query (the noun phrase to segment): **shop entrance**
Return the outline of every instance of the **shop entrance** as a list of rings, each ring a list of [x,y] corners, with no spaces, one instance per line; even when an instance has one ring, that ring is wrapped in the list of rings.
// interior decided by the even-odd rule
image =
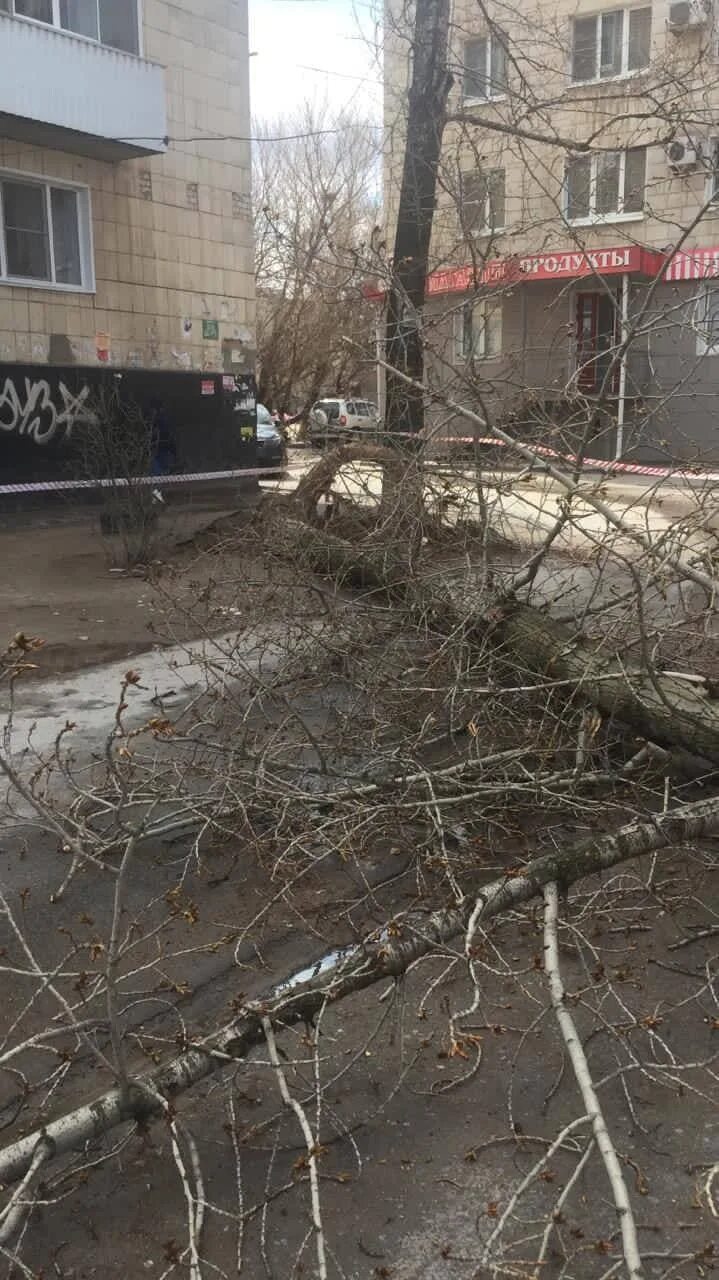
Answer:
[[[602,290],[593,292],[580,292],[576,296],[575,364],[578,389],[587,394],[598,394],[603,390],[614,396],[619,392],[619,362],[615,361],[609,387],[605,381],[620,340],[620,298],[619,291]]]

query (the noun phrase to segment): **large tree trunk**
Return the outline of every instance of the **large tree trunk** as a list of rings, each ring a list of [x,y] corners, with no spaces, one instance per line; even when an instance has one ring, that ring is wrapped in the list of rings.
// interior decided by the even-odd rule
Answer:
[[[500,611],[502,615],[492,636],[515,665],[558,681],[568,681],[572,696],[577,695],[596,706],[605,716],[617,719],[651,741],[671,749],[677,748],[719,764],[719,703],[709,697],[703,685],[661,673],[649,673],[638,664],[627,663],[620,655],[608,655],[580,638],[567,626],[556,621],[543,611],[528,605],[513,603]]]
[[[591,874],[664,847],[697,840],[719,830],[719,797],[654,816],[651,821],[630,823],[613,834],[587,839],[562,851],[541,856],[528,863],[521,874],[502,875],[455,907],[404,919],[391,933],[386,928],[358,943],[306,967],[298,977],[278,983],[262,997],[246,1004],[237,1018],[210,1037],[183,1052],[165,1066],[132,1082],[130,1089],[113,1089],[91,1103],[48,1123],[0,1150],[0,1184],[7,1186],[21,1179],[30,1167],[38,1147],[45,1145],[53,1158],[74,1151],[121,1124],[162,1114],[168,1102],[232,1061],[244,1059],[263,1039],[262,1017],[267,1017],[284,1028],[313,1018],[326,1003],[334,1003],[390,977],[400,977],[413,962],[463,932],[473,916],[475,927],[535,897],[551,881],[566,887]]]
[[[298,522],[292,524],[292,538],[313,570],[338,577],[346,584],[384,588],[402,599],[415,616],[439,629],[455,630],[458,626],[502,652],[515,668],[546,676],[551,682],[565,682],[558,691],[571,698],[579,697],[597,707],[605,717],[616,719],[650,741],[719,764],[719,701],[709,697],[704,686],[661,673],[651,673],[591,644],[538,608],[509,599],[488,614],[456,599],[447,588],[427,585],[409,574],[407,558],[397,546],[356,546],[325,531],[314,530]]]
[[[388,364],[421,384],[424,374],[423,340],[421,328],[436,192],[437,176],[448,93],[451,81],[447,66],[450,0],[417,0],[412,48],[413,72],[409,95],[406,141],[390,285],[388,292],[386,328],[386,356]],[[422,391],[397,378],[387,372],[385,418],[390,430],[415,434],[424,427],[424,399]]]

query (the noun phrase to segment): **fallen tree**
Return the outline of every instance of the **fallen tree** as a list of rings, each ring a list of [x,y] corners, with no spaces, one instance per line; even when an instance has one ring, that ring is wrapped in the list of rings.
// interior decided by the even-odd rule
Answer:
[[[686,934],[711,934],[709,906],[698,915],[695,869],[713,866],[714,849],[690,847],[719,830],[719,797],[674,809],[649,772],[617,768],[604,737],[585,751],[578,737],[597,706],[607,721],[715,758],[714,708],[701,687],[648,665],[643,670],[510,593],[515,571],[503,576],[474,573],[486,545],[481,536],[462,541],[468,572],[460,580],[445,572],[445,551],[418,544],[428,493],[413,462],[407,511],[406,462],[374,445],[325,457],[297,499],[265,503],[269,523],[257,541],[269,549],[269,594],[258,595],[262,617],[268,599],[279,598],[287,630],[283,662],[249,661],[239,636],[252,635],[251,591],[240,589],[237,630],[220,636],[207,658],[207,693],[147,724],[154,738],[143,754],[141,729],[124,725],[124,693],[107,748],[107,789],[97,798],[104,822],[123,824],[123,839],[162,838],[179,832],[169,802],[199,833],[191,849],[168,851],[171,890],[159,889],[158,914],[135,923],[131,876],[115,877],[113,919],[130,924],[125,942],[112,924],[107,947],[95,919],[50,991],[61,1002],[50,1032],[12,1031],[5,1058],[27,1072],[6,1090],[5,1115],[22,1136],[0,1150],[0,1182],[9,1190],[0,1209],[0,1251],[15,1237],[22,1241],[33,1207],[61,1186],[80,1185],[83,1169],[112,1159],[153,1117],[163,1121],[152,1145],[168,1133],[189,1210],[188,1245],[199,1259],[203,1206],[210,1209],[218,1187],[204,1193],[199,1161],[216,1171],[209,1149],[198,1154],[189,1128],[192,1110],[178,1101],[202,1082],[224,1073],[222,1095],[230,1110],[251,1076],[275,1068],[283,1102],[301,1122],[319,1259],[323,1221],[316,1201],[326,1195],[332,1161],[317,1169],[324,1140],[352,1131],[344,1116],[336,1121],[335,1070],[340,1077],[348,1060],[348,1038],[361,1021],[398,1008],[418,992],[418,1017],[442,984],[428,1058],[479,1058],[486,1009],[518,1007],[505,1001],[504,978],[535,973],[522,1044],[529,1039],[538,999],[542,1007],[541,954],[536,954],[536,910],[513,914],[502,930],[499,919],[553,887],[577,886],[563,921],[548,920],[574,996],[581,986],[572,970],[571,942],[583,927],[582,944],[602,985],[601,954],[614,958],[616,938],[599,947],[596,921],[602,910],[607,933],[619,933],[633,885],[645,894],[655,915],[666,910],[666,885],[686,872]],[[287,922],[273,914],[287,896],[292,928],[299,926],[322,942],[303,944],[303,952],[360,937],[248,1000],[233,966],[255,956],[263,962]],[[651,1036],[666,1010],[653,1011],[643,992],[628,1015],[622,979],[609,972],[605,986],[585,985],[577,1014],[577,1035],[585,1037],[587,1007],[596,991],[596,1027],[607,1030],[606,999],[617,999],[615,1045],[633,1070],[635,1045],[624,1036],[627,1022]],[[327,522],[315,508],[327,489],[335,493],[336,463],[352,455],[389,474],[389,494],[366,487],[358,521],[340,502]],[[182,1005],[186,988],[204,981],[187,956],[223,948],[230,1000],[215,1003],[209,1019]],[[597,1150],[612,1163],[606,1132],[617,1142],[615,1099],[606,1100],[606,1079],[592,1056],[599,1115],[585,1079],[586,1114],[571,1121],[571,1134],[592,1122]],[[487,1232],[483,1250],[497,1268],[508,1226],[521,1230],[514,1212],[533,1180],[552,1170],[528,1173]],[[30,940],[20,977],[44,992],[48,962],[32,950],[40,935],[24,896],[15,940],[23,933]],[[375,897],[368,848],[417,885],[406,895]],[[42,1097],[41,1053],[57,1044],[61,1070],[73,1077],[64,1092],[53,1090],[54,1119]],[[75,828],[80,853],[92,868],[93,828],[86,782]],[[335,908],[330,859],[352,865],[357,891]],[[237,897],[253,854],[268,872],[262,895]],[[375,984],[390,983],[374,1000],[356,1000],[324,1025],[325,1011]],[[245,1167],[252,1161],[254,1124],[232,1129]],[[100,1093],[96,1077],[82,1080],[83,1061],[95,1056],[113,1087]],[[168,965],[153,938],[176,919],[187,932],[172,935]],[[317,1112],[307,1124],[309,1051],[315,1053]],[[65,919],[76,947],[78,887],[72,884]],[[220,908],[202,888],[229,879],[228,897]],[[600,824],[606,830],[609,805],[619,813],[614,834],[579,835]],[[549,1154],[566,1151],[564,1119],[550,1136]],[[92,879],[93,910],[101,910],[108,876]],[[460,998],[443,977],[448,965],[470,991]],[[655,855],[645,864],[591,879],[645,853]],[[537,1267],[559,1222],[548,1213]],[[676,1088],[676,1075],[649,1064],[660,1086]],[[218,836],[229,856],[227,875],[217,877]],[[682,854],[657,861],[657,851],[685,844]],[[323,604],[318,614],[308,612],[307,586]],[[293,893],[304,875],[312,880],[304,901]],[[209,1103],[208,1124],[222,1123],[222,1108]],[[11,950],[2,969],[18,975],[18,959]],[[44,788],[37,816],[50,826]],[[628,928],[648,930],[640,908]],[[559,1013],[557,964],[553,964],[554,1008]],[[139,811],[151,825],[130,834]],[[415,977],[417,961],[426,961],[431,977]],[[107,1018],[89,1026],[87,1018],[107,1006]],[[147,868],[134,858],[141,893]],[[214,597],[208,592],[207,611],[217,628]],[[695,1055],[700,1067],[712,1063],[702,1047]],[[194,1107],[206,1105],[205,1090],[197,1087]],[[156,895],[157,867],[144,883]],[[618,1213],[627,1199],[612,1185]],[[158,1001],[145,1026],[145,1001]],[[284,1055],[273,1038],[286,1031]],[[144,1054],[152,1063],[177,1055],[147,1071]]]
[[[489,641],[506,660],[519,668],[564,683],[564,694],[595,705],[603,716],[618,720],[648,740],[719,764],[719,702],[710,696],[704,683],[696,683],[635,663],[627,664],[620,654],[608,654],[544,610],[513,598],[506,591],[499,599],[474,605],[456,599],[448,587],[426,582],[408,572],[407,561],[395,545],[352,544],[328,531],[292,522],[287,534],[313,570],[348,584],[390,591],[408,606],[416,620],[448,632],[460,628],[467,637]]]
[[[149,1075],[132,1078],[128,1087],[113,1089],[90,1103],[45,1124],[0,1150],[0,1185],[9,1186],[25,1177],[36,1162],[37,1167],[76,1150],[127,1122],[141,1123],[166,1112],[167,1105],[211,1074],[245,1058],[264,1039],[263,1018],[280,1028],[310,1022],[323,1008],[389,978],[398,978],[419,958],[450,942],[471,925],[473,932],[484,923],[539,896],[546,885],[558,883],[565,891],[583,878],[661,849],[696,840],[719,831],[719,796],[654,816],[650,821],[630,823],[609,835],[584,841],[561,852],[538,857],[521,869],[484,885],[476,896],[467,897],[456,907],[395,921],[357,945],[340,951],[328,963],[322,958],[304,967],[300,975],[273,985],[264,996],[243,1005],[237,1017],[215,1034],[183,1051],[172,1061]]]

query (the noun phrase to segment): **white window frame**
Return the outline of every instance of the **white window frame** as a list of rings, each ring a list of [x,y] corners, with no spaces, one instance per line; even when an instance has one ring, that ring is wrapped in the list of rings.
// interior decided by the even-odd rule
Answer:
[[[44,289],[58,292],[93,294],[96,288],[94,265],[94,247],[90,188],[84,184],[71,183],[43,175],[2,168],[0,172],[0,286]],[[68,284],[51,280],[12,276],[7,273],[4,215],[2,196],[2,183],[5,179],[44,188],[50,262],[53,277],[55,273],[55,265],[50,196],[52,188],[74,191],[78,197],[78,227],[82,284]]]
[[[646,72],[651,62],[651,25],[650,29],[650,56],[646,66],[628,70],[629,46],[629,34],[630,24],[627,16],[634,10],[650,9],[653,18],[653,5],[645,2],[625,6],[609,7],[586,14],[582,13],[574,15],[571,21],[570,31],[571,33],[569,59],[569,82],[572,87],[579,87],[602,83],[610,83],[640,75]],[[597,26],[596,35],[596,76],[586,80],[575,80],[573,76],[574,42],[574,23],[577,18],[582,20],[594,18]],[[601,19],[606,14],[619,12],[624,14],[622,34],[622,69],[617,74],[601,76]]]
[[[645,217],[645,210],[623,211],[627,149],[617,149],[620,158],[617,211],[599,214],[595,211],[597,191],[597,174],[599,158],[601,153],[593,153],[590,160],[591,167],[589,199],[590,211],[587,217],[573,218],[569,217],[569,195],[568,172],[566,168],[563,189],[563,215],[568,225],[575,227],[602,225],[624,222],[638,221]],[[646,157],[647,149],[645,146],[645,193],[646,191]]]
[[[99,39],[69,30],[61,25],[60,12],[60,0],[52,0],[52,23],[47,23],[20,13],[15,13],[15,0],[9,0],[10,9],[7,16],[19,21],[44,28],[50,26],[61,34],[67,36],[109,49],[129,57],[142,57],[144,48],[143,35],[144,27],[143,0],[134,0],[136,10],[138,39],[138,54],[105,44]],[[99,30],[99,11],[98,13],[98,32]],[[99,0],[95,1],[99,9]]]
[[[503,234],[507,229],[507,206],[506,169],[501,164],[485,171],[486,186],[483,215],[483,221],[475,228],[471,229],[470,234],[476,237],[484,237]],[[501,225],[493,226],[491,222],[491,189],[490,176],[501,172],[504,176],[504,202],[503,219]],[[462,221],[464,222],[464,211],[466,202],[464,198],[464,185],[468,176],[472,176],[475,170],[468,170],[460,172],[460,194]],[[469,202],[478,204],[480,202]]]
[[[506,98],[508,91],[506,87],[496,91],[492,91],[483,96],[471,95],[465,95],[464,84],[466,73],[466,66],[464,52],[468,44],[484,41],[486,46],[484,76],[489,90],[491,83],[492,51],[494,43],[498,40],[502,43],[497,33],[491,31],[469,37],[462,43],[462,105],[478,105],[483,103],[500,101]],[[508,72],[506,61],[506,45],[504,45],[505,55],[505,72]]]
[[[719,356],[719,331],[714,341],[707,341],[708,331],[706,327],[706,320],[709,297],[712,293],[719,295],[719,279],[713,278],[702,282],[701,290],[695,304],[694,312],[695,316],[694,325],[696,336],[696,351],[698,356]]]
[[[469,363],[473,361],[498,358],[501,354],[501,302],[492,304],[488,298],[470,298],[464,300],[454,314],[453,331],[454,354],[456,363]],[[472,316],[473,332],[472,350],[468,355],[465,351],[464,338],[465,316],[469,310]],[[488,350],[487,338],[490,324],[490,316],[495,324],[495,332],[499,331],[499,341],[495,350]],[[475,317],[479,320],[478,331],[474,337]]]

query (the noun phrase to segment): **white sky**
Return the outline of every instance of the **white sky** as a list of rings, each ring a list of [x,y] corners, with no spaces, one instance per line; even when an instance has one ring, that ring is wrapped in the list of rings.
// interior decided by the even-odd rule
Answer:
[[[376,44],[379,38],[376,18],[381,9],[371,0],[250,0],[250,52],[251,86],[251,109],[254,118],[276,120],[281,117],[290,117],[306,99],[333,109],[345,106],[356,108],[359,114],[381,120],[381,76]]]

